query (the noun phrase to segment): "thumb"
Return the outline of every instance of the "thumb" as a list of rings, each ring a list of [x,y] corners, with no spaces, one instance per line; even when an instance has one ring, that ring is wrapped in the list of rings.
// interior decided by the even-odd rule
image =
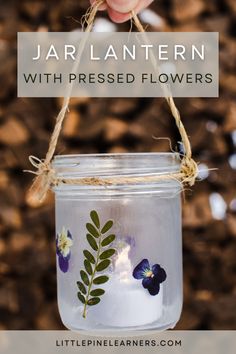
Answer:
[[[106,0],[107,3],[110,8],[118,12],[123,13],[127,13],[131,11],[138,5],[139,1],[140,0]]]

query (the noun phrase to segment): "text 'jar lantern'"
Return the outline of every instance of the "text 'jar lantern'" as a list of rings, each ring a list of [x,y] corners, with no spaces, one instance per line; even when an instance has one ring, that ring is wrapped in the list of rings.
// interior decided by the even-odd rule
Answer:
[[[173,179],[154,181],[147,178],[153,175],[176,173],[180,168],[179,155],[174,153],[144,153],[142,154],[116,154],[56,156],[52,164],[57,176],[63,180],[77,180],[76,184],[70,183],[61,184],[54,188],[56,195],[56,233],[58,300],[60,315],[65,326],[73,330],[103,331],[160,330],[174,327],[180,316],[182,305],[182,244],[181,221],[181,184]],[[119,183],[110,185],[80,184],[87,176],[97,178],[118,179]],[[134,183],[125,183],[125,178],[132,178]]]

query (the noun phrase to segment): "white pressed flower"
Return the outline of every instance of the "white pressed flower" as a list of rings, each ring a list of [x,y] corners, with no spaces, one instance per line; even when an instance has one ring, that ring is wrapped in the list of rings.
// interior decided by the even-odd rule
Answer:
[[[72,247],[73,243],[72,239],[68,236],[68,231],[63,227],[62,231],[59,235],[58,240],[58,248],[61,253],[63,257],[67,257],[68,256],[70,252],[70,248]]]

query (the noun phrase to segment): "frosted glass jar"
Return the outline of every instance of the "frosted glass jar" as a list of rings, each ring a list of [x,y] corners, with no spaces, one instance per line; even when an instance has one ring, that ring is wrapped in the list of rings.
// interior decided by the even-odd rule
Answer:
[[[109,333],[151,330],[162,330],[174,327],[180,317],[182,305],[182,241],[180,184],[176,181],[169,180],[155,183],[148,182],[103,186],[72,184],[61,184],[55,188],[56,200],[56,238],[57,262],[58,305],[62,321],[66,327],[72,330]],[[180,165],[179,155],[171,153],[131,153],[129,154],[112,154],[56,156],[53,165],[58,177],[65,179],[78,179],[88,177],[95,177],[105,178],[130,176],[134,177],[175,172],[179,171]]]

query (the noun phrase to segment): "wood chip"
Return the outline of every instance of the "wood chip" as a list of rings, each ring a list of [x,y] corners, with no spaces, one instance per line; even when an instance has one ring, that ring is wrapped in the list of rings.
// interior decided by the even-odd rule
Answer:
[[[1,143],[6,145],[17,146],[23,144],[27,142],[29,138],[29,134],[25,126],[21,122],[19,118],[12,116],[14,117],[9,117],[4,124],[0,126],[0,141]]]

